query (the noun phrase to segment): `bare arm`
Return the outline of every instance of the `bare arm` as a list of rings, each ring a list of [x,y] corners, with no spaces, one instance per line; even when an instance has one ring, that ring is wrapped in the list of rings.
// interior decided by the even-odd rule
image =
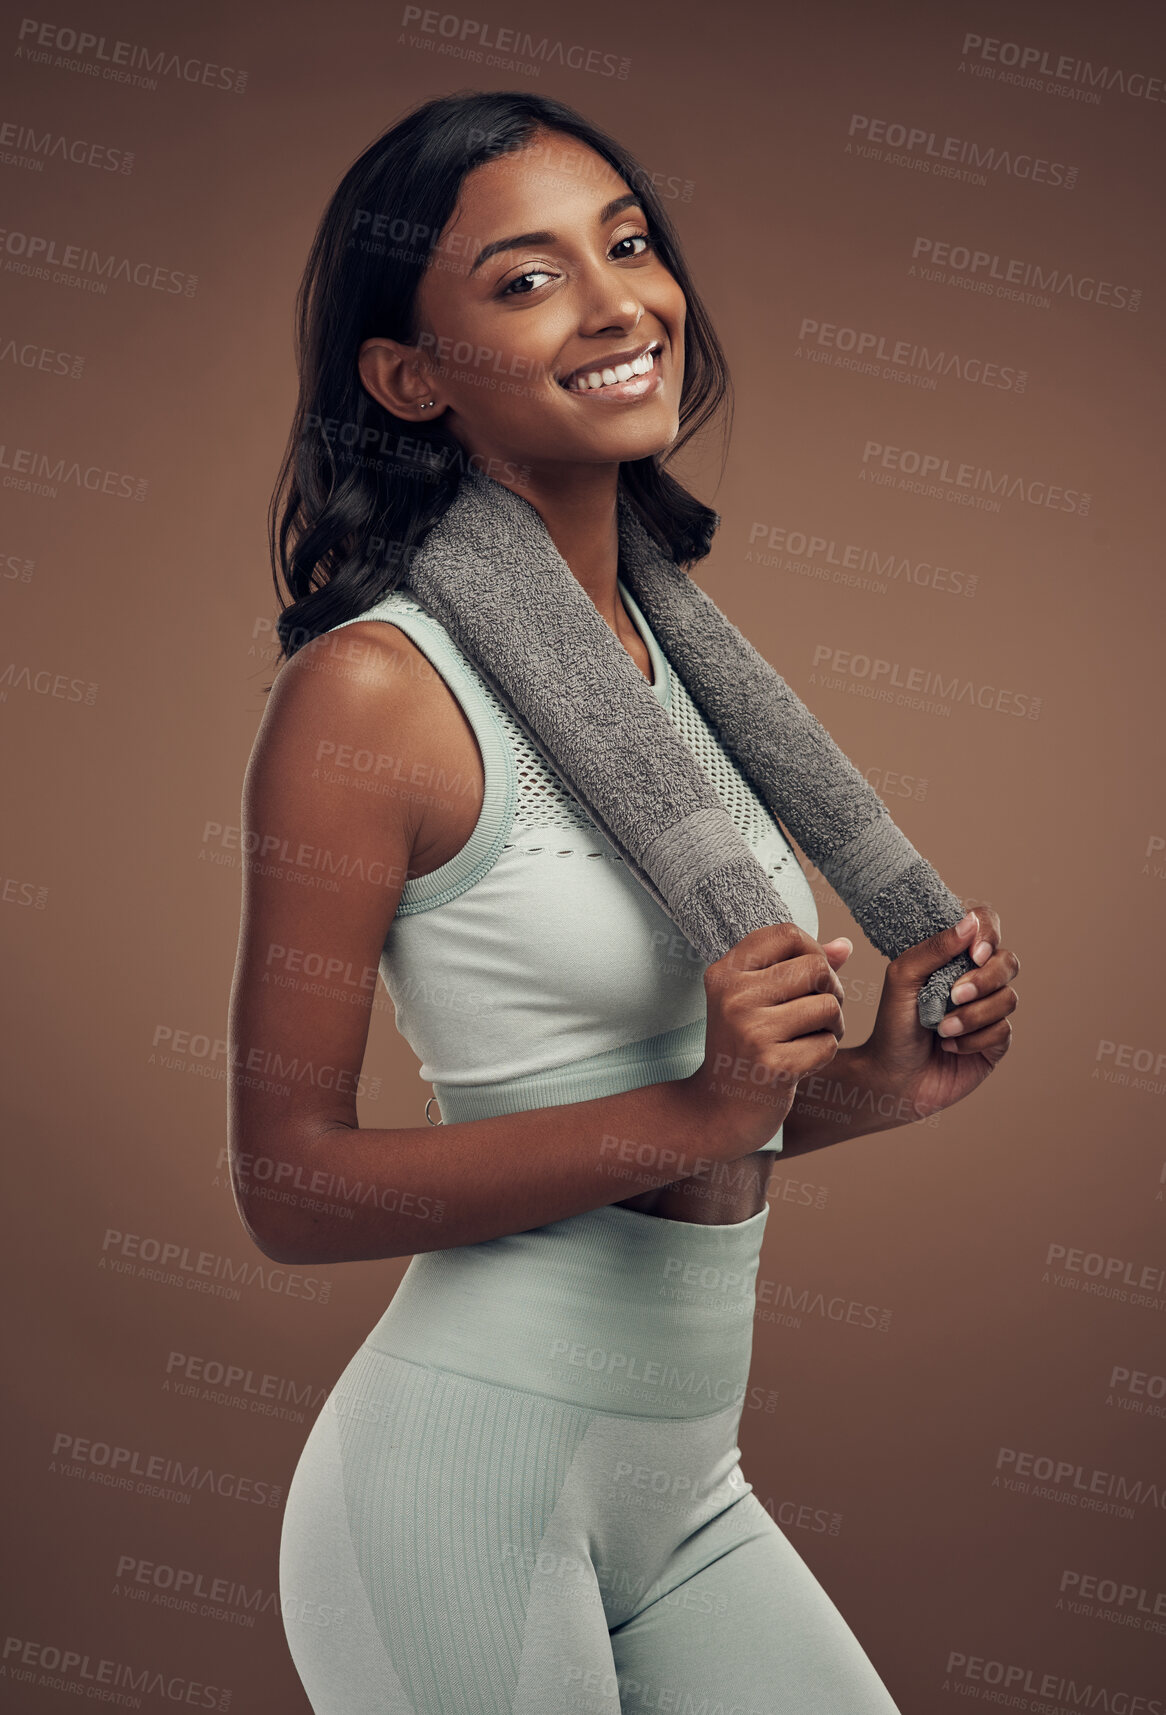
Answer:
[[[849,1049],[842,1047],[829,1067],[801,1082],[783,1126],[781,1159],[792,1158],[850,1139],[928,1120],[930,1115],[887,1087],[865,1043]]]
[[[369,620],[317,638],[283,666],[270,694],[246,775],[243,794],[244,872],[240,938],[230,1005],[229,1143],[237,1210],[256,1244],[276,1261],[321,1263],[392,1257],[467,1244],[553,1222],[704,1171],[757,1149],[760,1140],[717,1124],[689,1080],[661,1083],[594,1100],[441,1127],[360,1128],[355,1107],[380,956],[411,867],[436,868],[423,854],[433,826],[434,781],[449,780],[448,762],[469,729],[456,701],[417,648],[393,626]]]

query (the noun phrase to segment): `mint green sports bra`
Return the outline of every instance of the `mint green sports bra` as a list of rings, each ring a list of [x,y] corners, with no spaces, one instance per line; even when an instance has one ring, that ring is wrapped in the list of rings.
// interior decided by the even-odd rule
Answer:
[[[707,964],[648,893],[439,623],[405,592],[394,591],[357,618],[395,623],[422,651],[459,701],[476,735],[483,759],[486,789],[480,818],[466,846],[436,871],[407,881],[380,959],[380,974],[394,1003],[397,1027],[416,1054],[447,1123],[597,1098],[692,1074],[703,1061],[706,1006],[702,977]],[[819,917],[809,883],[782,831],[723,750],[665,658],[641,611],[621,579],[620,594],[651,655],[655,693],[691,747],[736,825],[782,893],[800,927],[817,937]],[[763,1148],[781,1151],[781,1130]]]

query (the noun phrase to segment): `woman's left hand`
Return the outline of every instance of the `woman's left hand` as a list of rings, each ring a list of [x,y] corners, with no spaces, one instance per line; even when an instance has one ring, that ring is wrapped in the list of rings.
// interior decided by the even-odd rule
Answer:
[[[955,1104],[975,1089],[994,1069],[1010,1047],[1012,1029],[1009,1018],[1019,999],[1010,984],[1021,968],[1014,952],[1000,945],[1000,920],[993,907],[975,904],[964,919],[965,927],[947,930],[907,950],[887,966],[874,1029],[863,1049],[868,1053],[884,1090],[911,1103],[921,1118]],[[953,1006],[936,1032],[918,1022],[917,994],[926,978],[960,952],[970,949],[976,969],[959,978],[952,990]]]

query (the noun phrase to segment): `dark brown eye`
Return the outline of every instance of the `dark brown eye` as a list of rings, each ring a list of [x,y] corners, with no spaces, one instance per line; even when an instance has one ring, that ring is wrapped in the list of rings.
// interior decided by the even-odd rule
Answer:
[[[544,268],[534,268],[513,279],[499,292],[499,296],[512,295],[516,296],[527,295],[542,288],[536,287],[527,287],[522,283],[538,276],[552,277],[552,271]],[[616,259],[631,259],[642,255],[654,247],[649,233],[643,232],[629,235],[616,241],[612,248],[612,254],[623,245],[638,243],[643,245],[644,249],[628,253]]]
[[[551,270],[537,268],[528,271],[509,282],[499,295],[528,295],[528,291],[517,292],[513,290],[522,282],[538,275],[544,275],[551,278]],[[539,288],[530,288],[531,291]]]

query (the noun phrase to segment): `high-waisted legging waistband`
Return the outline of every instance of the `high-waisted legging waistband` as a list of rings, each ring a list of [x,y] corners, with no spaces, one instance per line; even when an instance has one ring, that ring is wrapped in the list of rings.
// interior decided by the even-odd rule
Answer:
[[[709,1415],[744,1401],[751,1355],[755,1283],[769,1203],[744,1222],[709,1226],[659,1217],[612,1204],[517,1234],[451,1249],[421,1253],[412,1259],[391,1303],[364,1344],[374,1351],[595,1410],[645,1417],[686,1418]]]

